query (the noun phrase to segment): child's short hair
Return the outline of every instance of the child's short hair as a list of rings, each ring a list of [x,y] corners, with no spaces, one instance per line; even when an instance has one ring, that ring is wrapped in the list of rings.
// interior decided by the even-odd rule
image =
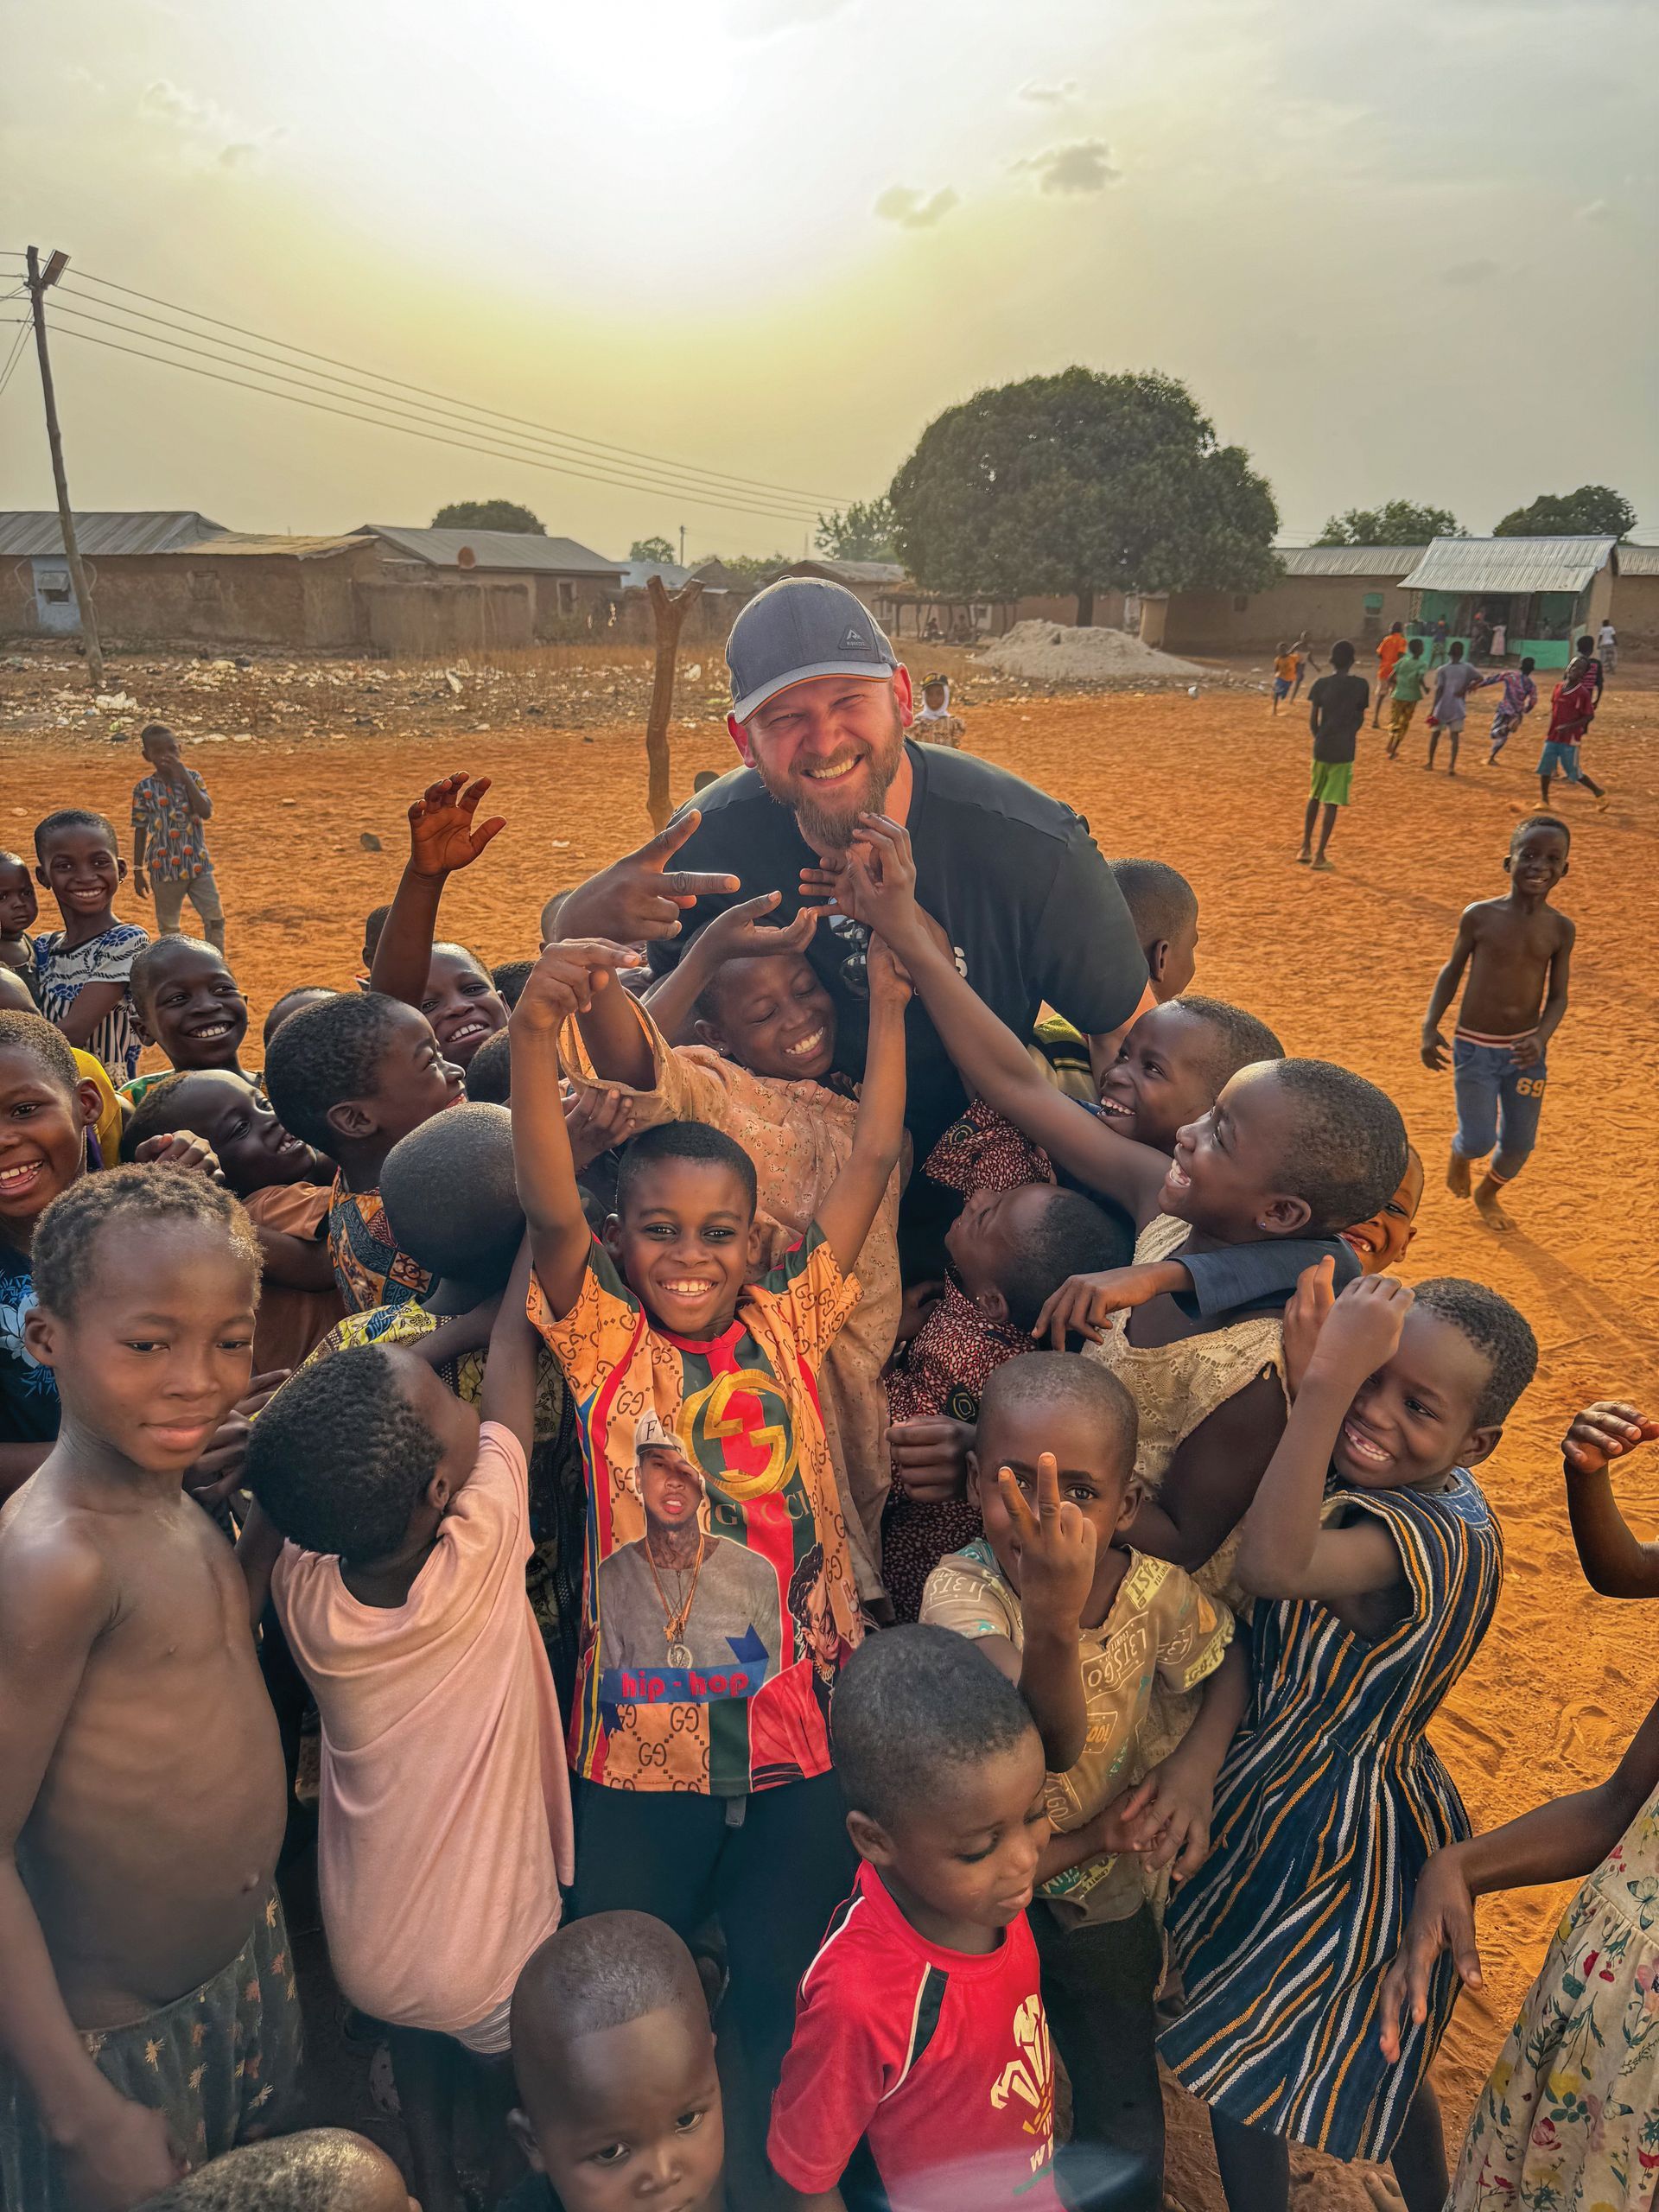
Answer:
[[[1369,1218],[1391,1197],[1405,1176],[1408,1141],[1401,1111],[1379,1087],[1349,1071],[1321,1059],[1287,1058],[1275,1064],[1272,1073],[1286,1101],[1281,1122],[1281,1176],[1286,1191],[1306,1200],[1310,1209],[1309,1232],[1333,1234]]]
[[[156,937],[138,952],[132,963],[129,977],[129,988],[134,1001],[141,1005],[149,1001],[156,986],[155,978],[182,946],[192,951],[202,951],[214,957],[230,973],[226,956],[207,940],[194,938],[179,930]]]
[[[35,828],[34,841],[37,862],[44,862],[44,843],[50,836],[67,830],[85,830],[102,832],[111,851],[118,855],[119,847],[115,830],[106,817],[89,810],[69,808],[56,810],[44,817]]]
[[[1048,1298],[1071,1275],[1102,1272],[1128,1264],[1133,1253],[1133,1238],[1124,1220],[1080,1192],[1056,1187],[1049,1192],[1047,1205],[998,1286],[1007,1303],[1009,1324],[1020,1331],[1032,1328]]]
[[[365,966],[372,967],[381,936],[391,910],[390,903],[372,907],[365,919],[362,956]]]
[[[962,1770],[1014,1749],[1034,1732],[1034,1724],[1016,1686],[996,1669],[970,1639],[932,1625],[902,1625],[868,1637],[853,1654],[837,1680],[830,1715],[833,1762],[847,1805],[889,1829],[898,1819],[925,1808],[952,1769]]]
[[[327,1154],[338,1140],[327,1117],[332,1106],[372,1093],[377,1087],[381,1060],[408,1008],[399,1001],[380,993],[339,994],[326,1003],[300,1009],[283,1022],[270,1040],[264,1072],[267,1092],[283,1125],[305,1142]]]
[[[22,1052],[34,1061],[42,1073],[73,1094],[83,1078],[72,1049],[57,1027],[38,1014],[10,1009],[0,1009],[0,1049]]]
[[[1188,880],[1170,864],[1149,858],[1128,857],[1114,860],[1109,865],[1130,914],[1138,940],[1143,946],[1175,940],[1198,918],[1198,900]]]
[[[531,958],[499,963],[489,970],[493,987],[511,1008],[516,1006],[537,963]]]
[[[1510,849],[1511,854],[1524,836],[1535,829],[1543,828],[1559,831],[1569,847],[1572,835],[1570,824],[1557,814],[1540,811],[1523,817],[1516,825],[1512,832]]]
[[[1593,653],[1594,641],[1590,634],[1586,633],[1576,639],[1576,649],[1579,653],[1588,656]]]
[[[144,726],[140,733],[141,747],[146,747],[152,740],[158,737],[174,739],[175,734],[169,727],[157,722],[152,722]]]
[[[1352,666],[1355,657],[1355,647],[1350,640],[1343,639],[1333,643],[1330,650],[1330,658],[1332,668],[1339,671],[1344,671]]]
[[[24,856],[9,849],[0,848],[0,868],[15,867],[23,871],[26,875],[29,873],[29,864]]]
[[[243,2145],[194,2169],[154,2197],[144,2199],[141,2212],[359,2212],[364,2202],[388,2198],[387,2155],[360,2136],[343,2129],[318,2128],[288,2136]]]
[[[1121,1461],[1127,1474],[1133,1467],[1138,1444],[1138,1413],[1134,1397],[1120,1378],[1098,1362],[1073,1353],[1039,1351],[1002,1361],[987,1378],[980,1400],[980,1420],[1014,1406],[1065,1406],[1083,1414],[1093,1424],[1103,1445]]]
[[[391,1350],[377,1343],[349,1346],[302,1368],[282,1388],[251,1427],[246,1456],[246,1479],[266,1514],[282,1534],[303,1549],[353,1561],[372,1561],[392,1551],[404,1535],[417,1502],[435,1473],[442,1453],[440,1441],[407,1400]]]
[[[1184,1011],[1197,1016],[1211,1027],[1216,1037],[1212,1052],[1205,1055],[1217,1092],[1242,1068],[1266,1061],[1282,1061],[1287,1057],[1278,1036],[1261,1019],[1231,1004],[1198,994],[1185,993],[1172,1002]]]
[[[252,1225],[240,1201],[200,1173],[166,1166],[124,1166],[79,1179],[46,1207],[36,1229],[31,1251],[31,1271],[38,1304],[61,1315],[70,1315],[90,1288],[97,1241],[106,1229],[128,1221],[151,1230],[175,1221],[192,1223],[220,1232],[257,1281],[261,1263],[260,1248]]]
[[[562,2045],[631,2023],[657,2011],[683,2007],[707,2016],[707,2000],[692,1956],[681,1937],[660,1920],[635,1910],[612,1910],[565,1923],[534,1952],[518,1975],[512,1999],[512,2041],[516,2063],[548,2056],[548,2044]]]
[[[1540,1352],[1534,1331],[1520,1311],[1496,1291],[1465,1279],[1440,1276],[1414,1286],[1414,1305],[1455,1326],[1491,1364],[1491,1377],[1474,1406],[1473,1421],[1477,1427],[1502,1424],[1533,1379]]]
[[[506,1278],[524,1233],[524,1217],[515,1183],[511,1115],[500,1105],[463,1102],[429,1120],[394,1144],[383,1162],[379,1186],[390,1230],[396,1244],[435,1278]]]
[[[120,1155],[123,1162],[132,1163],[140,1147],[154,1136],[175,1134],[181,1125],[175,1116],[174,1100],[194,1071],[173,1071],[149,1083],[141,1099],[128,1117],[120,1139]]]
[[[758,1205],[758,1184],[753,1161],[745,1149],[727,1134],[702,1122],[683,1121],[662,1123],[635,1136],[622,1149],[617,1179],[616,1208],[619,1216],[626,1214],[634,1186],[643,1172],[662,1160],[678,1160],[699,1165],[722,1165],[729,1169],[743,1186],[751,1214]]]
[[[341,995],[332,987],[319,985],[301,985],[290,988],[280,995],[270,1006],[263,1026],[263,1040],[267,1050],[276,1031],[289,1017],[284,1009],[299,1010],[293,1005],[296,1001],[309,998],[322,1000]]]
[[[1520,672],[1523,675],[1531,674],[1536,664],[1533,656],[1522,656],[1519,664]]]
[[[463,1072],[463,1090],[470,1102],[507,1106],[511,1098],[511,1042],[509,1031],[504,1028],[486,1039],[475,1052]]]

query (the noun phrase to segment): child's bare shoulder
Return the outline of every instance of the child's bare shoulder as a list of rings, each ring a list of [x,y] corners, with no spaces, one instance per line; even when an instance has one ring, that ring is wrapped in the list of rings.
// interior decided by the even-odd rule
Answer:
[[[95,1631],[111,1618],[119,1602],[122,1579],[95,1516],[63,1504],[40,1490],[38,1476],[0,1512],[0,1616],[10,1631],[3,1641],[29,1644],[41,1631],[67,1634],[81,1624]]]

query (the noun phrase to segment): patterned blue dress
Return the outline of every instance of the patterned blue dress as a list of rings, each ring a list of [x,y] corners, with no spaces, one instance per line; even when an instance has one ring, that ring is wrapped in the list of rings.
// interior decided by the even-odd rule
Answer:
[[[1503,1575],[1501,1533],[1482,1492],[1466,1471],[1458,1470],[1446,1491],[1337,1490],[1325,1511],[1382,1519],[1397,1544],[1411,1600],[1408,1615],[1371,1644],[1313,1599],[1257,1604],[1252,1629],[1253,1707],[1218,1778],[1211,1859],[1172,1902],[1168,1928],[1184,1979],[1187,2007],[1159,2038],[1164,2060],[1190,2091],[1230,2119],[1310,2145],[1339,2159],[1387,2159],[1450,2017],[1457,1983],[1449,1958],[1439,1962],[1426,2026],[1408,2029],[1397,2064],[1383,2060],[1378,2040],[1377,1999],[1427,1856],[1471,1831],[1455,1786],[1423,1731],[1474,1654],[1492,1618]]]

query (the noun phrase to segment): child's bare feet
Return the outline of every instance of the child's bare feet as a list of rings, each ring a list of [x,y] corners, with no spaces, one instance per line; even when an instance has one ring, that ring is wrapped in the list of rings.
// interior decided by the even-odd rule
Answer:
[[[1312,865],[1312,855],[1310,850],[1305,848],[1297,855],[1298,864],[1304,865]]]
[[[1468,1198],[1471,1192],[1471,1162],[1453,1150],[1450,1155],[1445,1185],[1452,1194],[1461,1198]]]
[[[1509,1232],[1516,1226],[1499,1202],[1503,1185],[1488,1173],[1474,1193],[1475,1208],[1485,1224],[1497,1232]]]

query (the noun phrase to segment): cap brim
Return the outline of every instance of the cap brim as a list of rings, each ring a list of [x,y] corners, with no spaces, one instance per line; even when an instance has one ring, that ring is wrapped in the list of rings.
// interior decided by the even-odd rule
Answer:
[[[874,682],[889,682],[899,666],[898,662],[873,664],[868,658],[858,662],[834,659],[797,668],[772,680],[732,702],[731,717],[739,723],[746,722],[763,704],[798,683],[825,677],[840,676]]]

